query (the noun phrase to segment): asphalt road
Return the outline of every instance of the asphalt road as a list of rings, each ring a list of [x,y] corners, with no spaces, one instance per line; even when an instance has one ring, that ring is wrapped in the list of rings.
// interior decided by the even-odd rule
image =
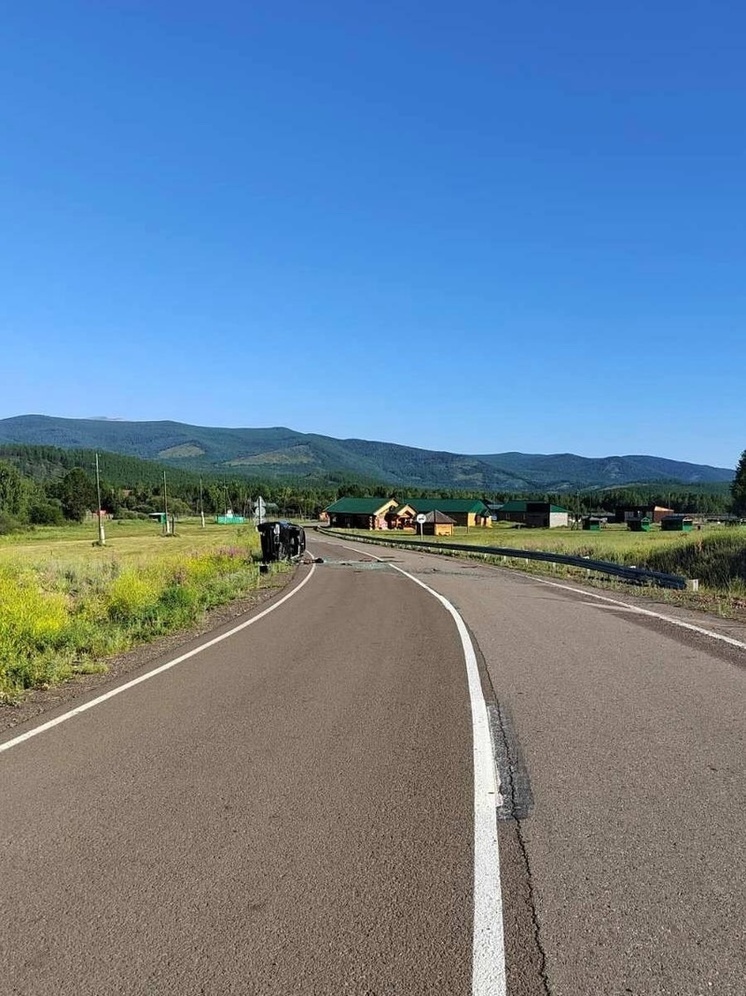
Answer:
[[[240,633],[0,755],[0,992],[12,994],[348,994],[471,994],[474,833],[471,718],[463,651],[452,619],[436,599],[391,567],[371,565],[370,553],[392,559],[457,604],[478,648],[503,782],[499,832],[509,996],[746,995],[744,871],[744,652],[603,602],[500,570],[310,537],[310,547],[326,559],[294,598]]]
[[[746,634],[739,627],[623,595],[619,605],[525,576],[468,562],[345,542],[339,549],[373,552],[407,570],[450,599],[468,624],[480,650],[495,704],[495,736],[507,800],[499,827],[509,996],[628,996],[744,996],[746,992],[746,773],[746,651],[632,611],[634,605],[715,630],[746,643]]]

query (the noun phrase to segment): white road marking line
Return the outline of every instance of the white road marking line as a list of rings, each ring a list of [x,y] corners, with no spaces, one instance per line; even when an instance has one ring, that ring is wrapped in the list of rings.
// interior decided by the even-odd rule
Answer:
[[[666,622],[698,633],[726,643],[741,649],[746,649],[746,643],[702,627],[656,612],[589,591],[578,589],[571,586],[533,576],[531,579],[547,585],[563,589],[587,597],[596,599],[628,610],[632,612],[659,619]]]
[[[409,573],[394,565],[388,565],[433,595],[453,617],[461,640],[466,665],[472,713],[474,782],[474,895],[472,996],[506,996],[506,979],[496,810],[498,789],[487,709],[482,691],[475,651],[465,623],[455,607],[442,595]]]
[[[448,599],[408,572],[381,558],[365,553],[371,558],[385,563],[433,595],[453,617],[461,640],[466,666],[472,714],[474,783],[474,894],[472,996],[507,996],[496,807],[499,791],[487,709],[482,690],[475,651],[467,628],[461,616]]]
[[[9,749],[76,716],[111,698],[175,666],[232,636],[255,623],[278,608],[303,588],[311,578],[316,569],[314,564],[306,578],[290,592],[257,615],[194,649],[104,694],[6,742],[0,744],[0,753]]]
[[[651,610],[646,609],[586,590],[577,589],[572,586],[542,578],[535,575],[527,575],[520,572],[516,572],[537,582],[576,593],[585,597],[592,598],[625,608],[632,612],[655,618],[700,634],[742,649],[746,649],[746,642],[713,631]],[[410,550],[407,552],[418,553],[420,552]]]

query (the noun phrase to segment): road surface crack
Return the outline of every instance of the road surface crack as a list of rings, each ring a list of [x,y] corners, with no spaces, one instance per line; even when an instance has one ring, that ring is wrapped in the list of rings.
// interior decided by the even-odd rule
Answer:
[[[509,709],[495,698],[493,704],[487,705],[496,763],[499,776],[502,802],[497,811],[498,821],[511,822],[518,848],[527,897],[527,903],[530,913],[532,938],[538,963],[536,968],[537,982],[544,996],[552,996],[552,990],[547,973],[546,954],[543,946],[530,861],[523,830],[523,821],[529,817],[534,802],[527,768],[524,761]]]

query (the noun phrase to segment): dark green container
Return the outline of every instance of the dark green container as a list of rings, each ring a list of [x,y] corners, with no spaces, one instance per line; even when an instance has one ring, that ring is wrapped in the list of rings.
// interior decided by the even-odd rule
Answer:
[[[693,521],[691,517],[683,515],[672,515],[670,516],[664,516],[661,520],[661,530],[666,531],[675,531],[690,532],[693,528]]]
[[[650,517],[644,517],[642,518],[631,519],[627,521],[628,528],[632,531],[650,531],[652,524]]]

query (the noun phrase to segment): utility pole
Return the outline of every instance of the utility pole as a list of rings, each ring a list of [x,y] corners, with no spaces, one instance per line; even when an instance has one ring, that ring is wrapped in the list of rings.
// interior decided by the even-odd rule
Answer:
[[[102,547],[106,545],[104,528],[102,516],[101,501],[100,471],[99,468],[99,456],[96,452],[95,459],[96,476],[97,498],[98,537],[98,545]]]
[[[163,486],[164,508],[164,535],[169,536],[171,532],[168,513],[167,494],[166,473],[164,470],[163,475]]]
[[[203,503],[203,484],[201,476],[199,481],[200,497],[200,503],[199,503],[201,523],[201,528],[205,529],[205,519]]]

